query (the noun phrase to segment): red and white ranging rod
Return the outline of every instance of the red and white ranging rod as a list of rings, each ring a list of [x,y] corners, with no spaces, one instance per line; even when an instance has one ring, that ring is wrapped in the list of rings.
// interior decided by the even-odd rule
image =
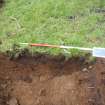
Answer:
[[[19,43],[22,45],[27,45],[35,47],[45,47],[56,48],[69,49],[75,49],[87,51],[92,51],[92,49],[91,48],[87,48],[77,47],[69,46],[57,45],[44,44],[31,43]]]
[[[26,45],[34,47],[44,47],[55,48],[68,49],[75,49],[83,51],[91,52],[92,54],[92,56],[96,57],[100,57],[105,58],[105,48],[99,48],[95,47],[91,48],[77,47],[70,46],[56,45],[44,44],[30,43],[20,43],[20,45]]]

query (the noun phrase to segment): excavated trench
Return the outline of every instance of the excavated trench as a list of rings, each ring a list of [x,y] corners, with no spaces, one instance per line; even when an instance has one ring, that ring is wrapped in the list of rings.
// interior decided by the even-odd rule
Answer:
[[[60,56],[56,57],[52,57],[47,55],[41,55],[33,56],[33,57],[29,55],[21,57],[21,58],[13,60],[11,60],[6,56],[4,54],[0,54],[0,105],[105,105],[105,59],[97,59],[95,63],[94,64],[90,63],[86,63],[86,62],[85,58],[84,60],[80,58],[72,58],[68,60],[65,60],[65,57]]]

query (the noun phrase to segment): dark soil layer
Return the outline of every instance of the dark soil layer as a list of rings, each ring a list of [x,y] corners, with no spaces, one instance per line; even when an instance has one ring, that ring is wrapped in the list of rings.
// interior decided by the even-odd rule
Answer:
[[[96,60],[98,61],[94,64],[86,64],[85,61],[81,60],[82,59],[76,58],[70,59],[65,61],[64,57],[60,57],[56,58],[45,56],[38,56],[32,57],[28,56],[22,57],[19,59],[10,61],[7,56],[1,55],[0,56],[0,105],[105,105],[105,60],[99,59]]]

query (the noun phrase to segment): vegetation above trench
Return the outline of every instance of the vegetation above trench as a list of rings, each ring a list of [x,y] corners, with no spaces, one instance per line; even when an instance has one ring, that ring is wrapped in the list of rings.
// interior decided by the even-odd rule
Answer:
[[[50,44],[74,46],[87,47],[99,46],[104,47],[105,45],[105,29],[104,31],[105,25],[105,14],[104,16],[105,11],[104,8],[105,8],[104,4],[105,4],[104,0],[59,0],[30,0],[7,0],[4,2],[6,2],[0,13],[0,48],[1,52],[4,52],[8,50],[13,49],[14,44],[18,44],[17,45],[21,42],[42,43],[46,43]],[[67,56],[72,55],[81,55],[81,52],[75,50],[70,51],[66,50],[60,49],[53,48],[55,49],[49,48],[35,47],[33,48],[27,47],[32,53],[36,52],[52,54],[52,55],[56,55],[61,53]],[[18,49],[24,49],[23,45]]]

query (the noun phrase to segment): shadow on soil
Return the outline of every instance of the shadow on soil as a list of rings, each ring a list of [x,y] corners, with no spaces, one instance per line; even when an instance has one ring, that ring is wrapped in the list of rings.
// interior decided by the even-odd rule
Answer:
[[[51,73],[52,72],[53,75],[56,76],[69,75],[75,72],[77,72],[81,70],[83,68],[89,66],[87,65],[90,65],[85,62],[85,58],[82,59],[82,61],[80,57],[76,57],[68,59],[64,58],[66,57],[61,55],[57,56],[53,56],[40,54],[36,54],[36,56],[31,56],[29,55],[23,56],[18,59],[14,60],[15,61],[19,63],[19,64],[26,65],[30,65],[32,70],[33,70],[33,71],[37,69],[37,68],[34,67],[38,67],[44,69],[45,66],[45,70],[47,67]]]

